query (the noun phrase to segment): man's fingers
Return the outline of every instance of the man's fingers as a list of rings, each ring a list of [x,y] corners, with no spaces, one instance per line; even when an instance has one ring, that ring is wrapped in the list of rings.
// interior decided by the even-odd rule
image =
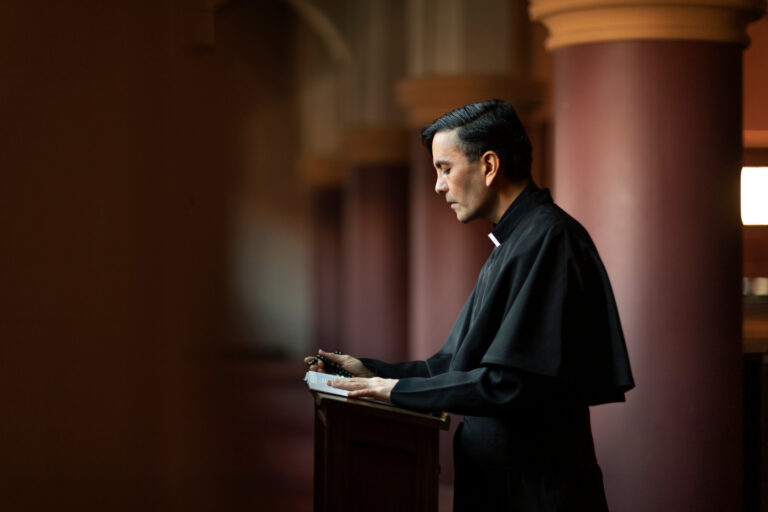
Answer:
[[[340,356],[339,355],[327,352],[321,349],[317,351],[319,352],[317,353],[338,364]]]
[[[389,402],[389,398],[383,391],[383,390],[377,387],[366,387],[366,388],[354,390],[350,390],[348,396],[350,398],[371,398],[383,401]]]
[[[308,371],[314,371],[322,373],[325,373],[324,368],[324,363],[320,360],[313,356],[309,356],[304,358],[304,362],[308,365]]]
[[[310,366],[322,365],[324,363],[319,359],[316,357],[318,356],[308,356],[303,359],[304,363]]]
[[[371,378],[360,378],[350,379],[349,387],[343,385],[344,389],[349,389],[349,398],[360,398],[367,397],[387,402],[391,402],[390,394],[392,389],[398,381],[394,379],[383,379],[376,376]],[[344,380],[334,381],[347,384]]]
[[[367,383],[363,382],[364,379],[357,379],[353,378],[351,379],[336,379],[331,382],[331,385],[338,388],[350,390],[356,390],[361,389],[367,387]]]
[[[389,401],[389,395],[382,386],[383,380],[374,376],[373,378],[361,378],[337,379],[330,382],[333,387],[349,390],[348,397],[353,398],[362,398],[364,397],[377,399],[385,401]]]
[[[327,358],[331,361],[341,366],[344,364],[344,363],[350,356],[346,354],[339,354],[331,352],[327,352],[320,349],[317,353]]]

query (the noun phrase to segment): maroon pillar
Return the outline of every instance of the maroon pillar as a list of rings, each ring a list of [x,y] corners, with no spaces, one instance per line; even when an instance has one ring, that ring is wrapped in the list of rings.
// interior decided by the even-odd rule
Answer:
[[[342,350],[346,348],[339,343],[342,336],[341,320],[342,282],[341,212],[342,206],[342,195],[340,187],[322,187],[312,191],[313,247],[313,306],[314,346],[309,349],[336,347]]]
[[[629,393],[627,403],[593,408],[593,422],[599,460],[604,470],[609,503],[615,511],[736,511],[742,509],[741,335],[739,178],[741,147],[741,47],[735,44],[659,41],[628,41],[569,46],[555,51],[555,186],[557,202],[584,224],[596,242],[612,280],[630,352],[637,388]]]
[[[405,360],[407,356],[407,284],[408,272],[406,243],[408,230],[407,169],[406,164],[356,164],[349,171],[344,209],[345,305],[343,316],[345,351],[360,357],[372,357],[392,362]]]

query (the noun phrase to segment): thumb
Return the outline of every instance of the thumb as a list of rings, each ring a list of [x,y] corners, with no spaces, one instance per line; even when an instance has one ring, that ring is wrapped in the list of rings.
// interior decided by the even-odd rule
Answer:
[[[339,362],[341,358],[341,355],[330,352],[327,352],[321,349],[319,349],[318,353],[329,359],[334,362]]]

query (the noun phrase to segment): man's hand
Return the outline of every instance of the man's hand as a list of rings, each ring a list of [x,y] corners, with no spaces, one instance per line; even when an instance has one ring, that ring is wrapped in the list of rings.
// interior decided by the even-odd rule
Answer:
[[[399,379],[387,379],[375,377],[369,378],[360,378],[340,379],[332,380],[329,384],[334,387],[349,390],[349,398],[355,398],[367,397],[386,402],[391,402],[390,396],[392,390],[397,383]]]
[[[369,369],[359,360],[347,354],[337,354],[326,352],[322,350],[318,350],[318,354],[324,356],[332,362],[338,365],[355,377],[373,377],[374,373]],[[324,363],[315,356],[308,356],[304,358],[305,364],[309,365],[308,370],[322,373],[326,373],[324,367]]]

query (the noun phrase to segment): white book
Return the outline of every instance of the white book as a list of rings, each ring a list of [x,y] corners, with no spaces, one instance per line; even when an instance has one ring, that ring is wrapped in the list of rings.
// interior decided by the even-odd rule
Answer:
[[[310,390],[331,394],[343,396],[348,396],[349,392],[350,391],[330,386],[328,382],[338,379],[343,379],[348,378],[341,376],[311,371],[308,370],[303,380],[307,383]]]

